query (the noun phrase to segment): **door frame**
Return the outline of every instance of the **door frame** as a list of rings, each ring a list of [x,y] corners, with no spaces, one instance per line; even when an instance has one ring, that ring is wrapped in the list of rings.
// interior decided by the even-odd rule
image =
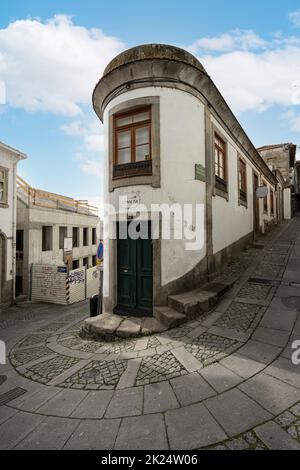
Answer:
[[[135,276],[136,289],[134,297],[135,299],[135,306],[129,306],[123,305],[119,303],[119,291],[118,287],[119,279],[119,256],[118,252],[119,230],[119,224],[121,223],[128,224],[133,221],[132,220],[118,221],[116,224],[117,243],[116,244],[117,251],[116,256],[116,263],[117,261],[116,270],[117,292],[116,304],[113,310],[114,313],[123,315],[144,316],[153,316],[154,302],[154,267],[153,263],[155,258],[154,253],[153,239],[151,237],[152,223],[151,219],[143,220],[138,220],[137,223],[144,223],[148,225],[149,242],[152,246],[152,260],[151,258],[152,266],[152,306],[150,309],[141,307],[136,305],[138,294],[138,288],[137,263],[139,248],[138,244],[138,240],[134,241],[136,251],[133,258],[133,262],[137,265],[134,266],[133,272]]]
[[[118,274],[117,253],[117,223],[120,221],[125,222],[124,218],[122,218],[117,213],[114,221],[111,221],[111,230],[115,233],[114,237],[109,238],[105,240],[105,251],[107,254],[104,258],[104,284],[103,307],[103,312],[111,313],[117,305],[117,278]],[[152,252],[153,285],[153,310],[157,304],[158,305],[163,304],[164,298],[161,293],[161,234],[162,230],[161,215],[160,213],[158,216],[158,237],[152,240],[153,247]],[[153,222],[155,215],[149,218],[147,213],[147,217],[143,218],[142,220]],[[133,219],[128,219],[129,221]]]

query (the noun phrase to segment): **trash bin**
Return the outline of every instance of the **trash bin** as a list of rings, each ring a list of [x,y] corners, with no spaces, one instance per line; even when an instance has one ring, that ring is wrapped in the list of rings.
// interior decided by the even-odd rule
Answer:
[[[90,298],[90,316],[92,317],[97,315],[98,303],[98,299],[99,297],[97,293]]]

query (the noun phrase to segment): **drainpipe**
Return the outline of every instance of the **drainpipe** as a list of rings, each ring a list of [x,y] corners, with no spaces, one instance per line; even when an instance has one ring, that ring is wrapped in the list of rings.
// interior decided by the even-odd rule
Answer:
[[[12,275],[13,279],[12,298],[12,302],[14,305],[15,301],[15,293],[16,271],[16,173],[17,161],[13,166],[13,201],[12,208],[13,216],[13,220],[12,247]]]

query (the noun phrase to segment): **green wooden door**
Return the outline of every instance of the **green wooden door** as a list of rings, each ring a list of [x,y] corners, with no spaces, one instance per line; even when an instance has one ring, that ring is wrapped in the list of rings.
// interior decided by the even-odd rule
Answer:
[[[130,238],[122,239],[118,237],[118,246],[118,300],[117,311],[121,313],[123,309],[124,313],[141,314],[152,314],[153,271],[152,266],[152,239],[140,239],[134,240]]]

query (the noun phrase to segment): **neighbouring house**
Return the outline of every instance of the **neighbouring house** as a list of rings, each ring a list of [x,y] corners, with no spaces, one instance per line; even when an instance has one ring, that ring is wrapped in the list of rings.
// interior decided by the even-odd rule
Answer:
[[[280,144],[266,145],[256,149],[272,171],[279,170],[284,180],[283,198],[284,204],[284,218],[288,219],[291,218],[297,209],[297,198],[294,185],[295,162],[296,150],[296,145],[292,143],[282,143]]]
[[[158,306],[166,305],[170,294],[181,293],[197,287],[211,279],[230,256],[252,241],[255,233],[260,233],[283,218],[283,210],[278,188],[285,185],[278,169],[278,178],[265,162],[245,132],[201,63],[187,51],[169,45],[149,44],[130,49],[120,54],[108,64],[93,93],[93,109],[104,124],[106,145],[105,202],[116,208],[120,207],[120,197],[127,197],[126,207],[133,210],[127,220],[116,210],[115,218],[108,221],[116,228],[117,237],[107,237],[104,241],[104,263],[103,304],[104,312],[152,316]],[[152,204],[203,205],[205,219],[203,245],[195,250],[188,250],[184,239],[162,237],[160,214],[147,210],[133,212],[137,202],[147,208]],[[158,237],[140,239],[120,236],[135,218],[140,227],[151,227],[159,220]],[[265,198],[258,198],[256,188],[266,186]],[[194,217],[188,228],[192,234],[197,223]]]
[[[30,297],[31,287],[31,269],[33,265],[45,265],[64,266],[68,261],[70,270],[82,267],[90,268],[96,265],[97,244],[99,240],[100,223],[97,208],[90,206],[87,201],[79,201],[72,198],[33,188],[22,179],[17,176],[17,216],[16,249],[17,264],[16,271],[16,289],[17,295],[22,294]],[[70,259],[65,259],[64,243],[66,238],[70,239],[72,255]]]
[[[16,181],[17,165],[19,161],[26,158],[25,154],[1,142],[0,143],[0,303],[13,303],[15,299],[15,283],[14,283],[16,267]]]

